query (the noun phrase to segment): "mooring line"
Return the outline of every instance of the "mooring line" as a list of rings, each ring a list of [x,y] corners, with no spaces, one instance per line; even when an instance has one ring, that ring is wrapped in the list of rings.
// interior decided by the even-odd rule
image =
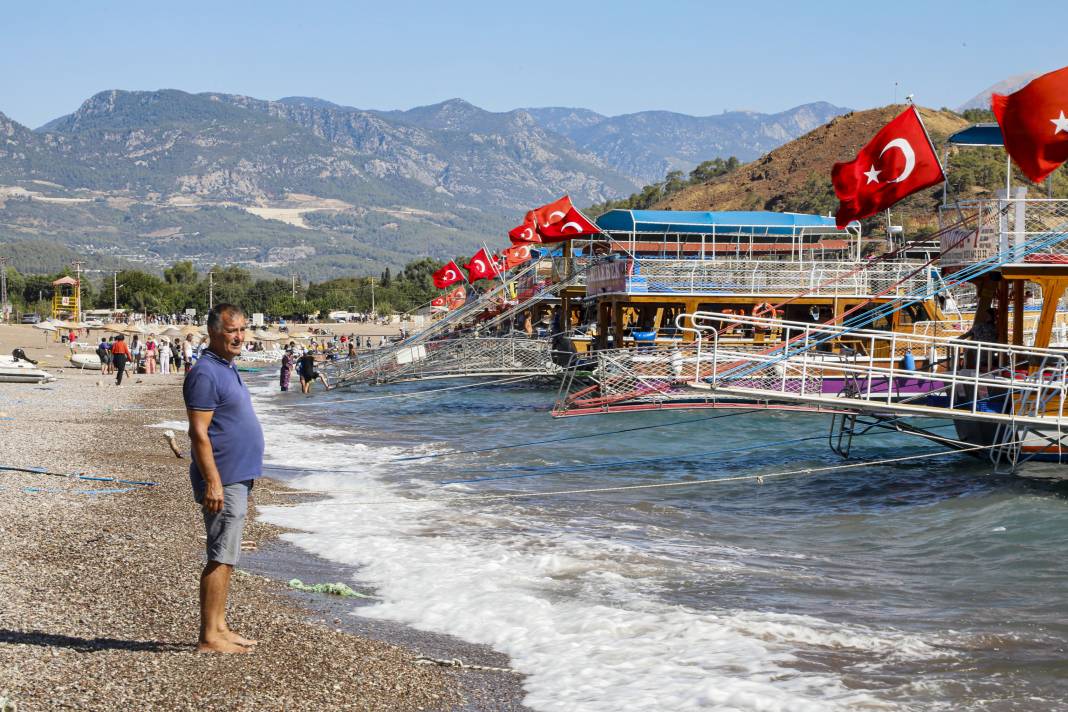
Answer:
[[[584,488],[538,492],[484,495],[460,495],[444,497],[402,498],[375,500],[328,500],[314,502],[318,506],[355,506],[401,504],[434,504],[471,501],[501,501],[558,496],[675,488],[747,481],[756,481],[761,484],[766,480],[794,475],[807,475],[825,472],[843,471],[864,467],[872,467],[927,458],[934,455],[984,450],[1000,447],[1022,444],[1024,440],[978,446],[955,450],[926,451],[918,454],[872,461],[864,461],[839,465],[805,468],[774,473],[747,475],[699,480],[592,488]],[[263,506],[282,507],[292,507],[301,506],[306,503],[277,503]],[[309,495],[326,494],[330,492],[308,492]]]
[[[386,399],[409,397],[417,397],[461,389],[481,387],[498,384],[513,383],[538,377],[542,374],[528,375],[475,383],[430,390],[398,393],[354,399],[346,399],[288,404],[297,407],[306,407],[344,403],[354,403]]]
[[[706,421],[757,412],[756,409],[745,410],[711,416],[651,425],[639,426],[610,431],[603,431],[595,433],[534,441],[490,447],[456,451],[450,451],[418,456],[409,456],[393,459],[388,462],[399,462],[421,460],[456,455],[471,454],[538,445],[570,441],[638,431]]]
[[[738,452],[816,440],[823,440],[826,436],[822,434],[768,443],[758,443],[746,446],[680,455],[643,458],[595,463],[586,463],[571,465],[538,466],[503,468],[495,470],[476,470],[469,473],[499,471],[513,471],[524,472],[522,474],[477,478],[438,481],[440,485],[458,484],[524,478],[549,474],[557,474],[577,469],[585,470],[610,468],[623,465],[690,460],[708,456]]]

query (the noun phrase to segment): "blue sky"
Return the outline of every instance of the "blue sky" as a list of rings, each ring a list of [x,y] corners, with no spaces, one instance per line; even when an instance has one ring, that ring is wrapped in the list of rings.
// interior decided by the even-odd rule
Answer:
[[[231,92],[271,99],[289,95],[309,95],[364,108],[408,108],[459,96],[492,111],[525,106],[583,106],[610,115],[658,108],[705,116],[736,108],[773,112],[818,99],[859,109],[891,102],[897,81],[899,97],[912,92],[920,104],[955,107],[994,82],[1026,71],[1046,71],[1068,64],[1059,35],[1041,36],[1043,26],[1059,34],[1068,19],[1068,5],[1040,0],[1018,14],[1005,2],[758,2],[738,0],[729,3],[664,0],[637,2],[414,2],[391,0],[372,2],[184,2],[178,3],[63,2],[39,1],[4,4],[0,14],[0,112],[33,127],[73,110],[91,94],[111,88]]]

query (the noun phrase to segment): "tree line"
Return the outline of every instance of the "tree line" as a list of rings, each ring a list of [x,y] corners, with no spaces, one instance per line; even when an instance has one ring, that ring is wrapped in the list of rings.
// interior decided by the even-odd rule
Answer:
[[[100,277],[88,278],[82,274],[82,310],[117,308],[145,314],[181,314],[187,309],[196,309],[200,315],[208,309],[210,289],[215,303],[230,302],[240,306],[249,313],[261,312],[270,317],[296,319],[318,312],[324,317],[329,311],[342,310],[369,313],[373,309],[379,314],[407,313],[424,306],[440,292],[433,286],[432,275],[443,263],[428,257],[408,263],[397,275],[387,269],[378,276],[345,277],[305,284],[284,279],[254,279],[248,271],[236,266],[215,266],[207,273],[197,273],[191,261],[180,261],[163,270],[162,276],[134,269],[126,269]],[[53,291],[52,282],[64,276],[75,276],[72,268],[53,274],[24,274],[9,266],[7,270],[8,298],[18,313],[50,314]]]

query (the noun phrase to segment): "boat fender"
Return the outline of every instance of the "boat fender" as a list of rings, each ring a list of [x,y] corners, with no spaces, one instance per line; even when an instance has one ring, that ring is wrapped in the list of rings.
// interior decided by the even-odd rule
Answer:
[[[901,360],[901,366],[904,370],[911,371],[916,370],[916,363],[915,358],[910,349],[906,349]]]

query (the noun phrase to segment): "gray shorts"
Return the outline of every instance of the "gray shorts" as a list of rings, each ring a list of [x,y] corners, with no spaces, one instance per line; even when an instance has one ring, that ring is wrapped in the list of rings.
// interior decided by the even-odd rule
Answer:
[[[224,502],[223,509],[218,512],[212,512],[202,509],[207,537],[206,550],[208,561],[221,563],[233,566],[237,564],[240,556],[243,529],[248,507],[248,497],[253,484],[253,479],[223,486]],[[198,504],[202,503],[204,492],[197,492],[195,497]]]

